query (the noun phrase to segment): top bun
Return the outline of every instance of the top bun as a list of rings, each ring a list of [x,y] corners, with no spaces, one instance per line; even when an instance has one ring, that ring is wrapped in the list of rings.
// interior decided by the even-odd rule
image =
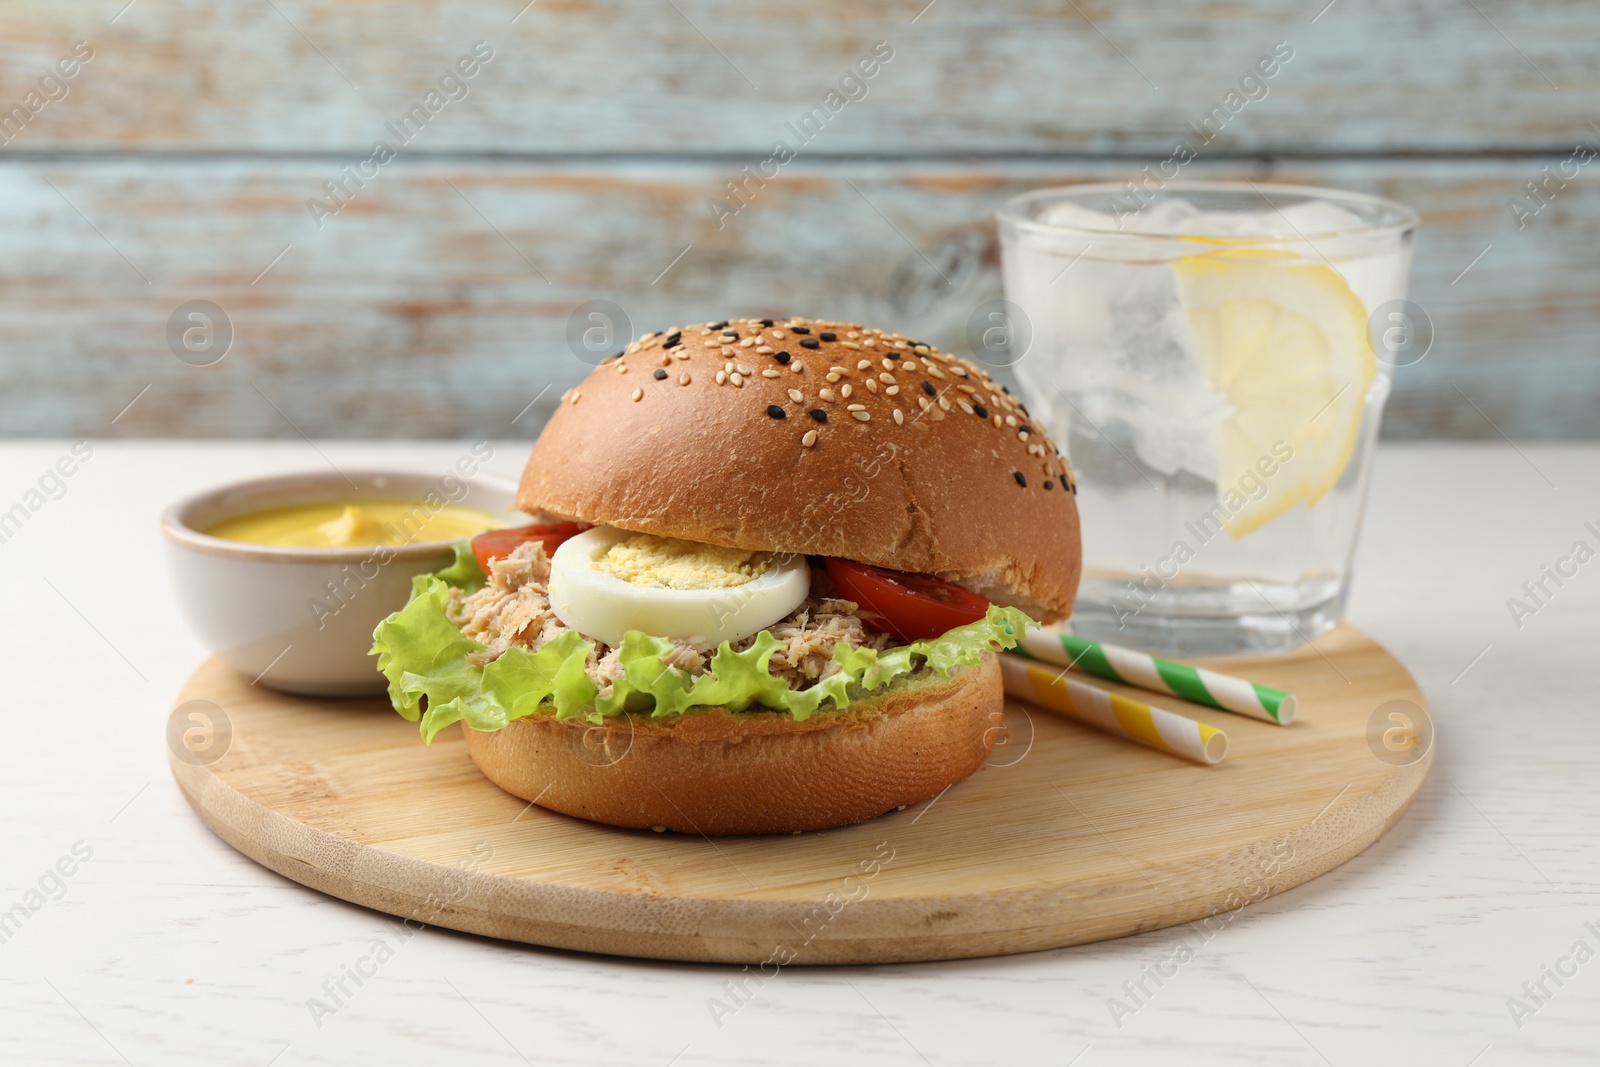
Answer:
[[[737,548],[836,556],[896,570],[933,574],[1050,623],[1070,613],[1080,573],[1079,527],[1072,469],[1020,404],[976,365],[902,336],[851,324],[799,319],[745,319],[648,334],[607,360],[565,395],[531,452],[516,499],[520,510]]]

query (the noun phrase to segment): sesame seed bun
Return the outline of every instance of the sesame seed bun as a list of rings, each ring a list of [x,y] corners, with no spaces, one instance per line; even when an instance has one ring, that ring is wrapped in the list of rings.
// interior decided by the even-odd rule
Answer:
[[[996,654],[987,652],[979,666],[958,669],[948,680],[930,672],[897,684],[842,711],[824,711],[801,723],[780,712],[714,710],[656,721],[646,716],[626,716],[603,726],[545,716],[519,719],[498,731],[480,732],[462,724],[469,754],[484,775],[507,792],[554,811],[615,826],[715,835],[792,832],[852,824],[928,799],[974,772],[990,752],[1003,708],[1003,685]]]
[[[516,502],[525,511],[738,548],[840,557],[896,570],[933,574],[1050,623],[1069,615],[1080,574],[1080,543],[1073,474],[1055,446],[1019,403],[975,365],[904,337],[845,323],[793,319],[736,321],[649,334],[602,364],[564,397],[532,450]]]

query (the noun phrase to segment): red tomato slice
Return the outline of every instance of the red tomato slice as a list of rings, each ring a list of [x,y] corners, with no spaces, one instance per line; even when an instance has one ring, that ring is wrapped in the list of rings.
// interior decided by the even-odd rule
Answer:
[[[877,617],[872,621],[899,639],[906,642],[938,636],[955,627],[984,618],[990,602],[976,593],[927,575],[893,571],[843,559],[829,558],[825,564],[827,572],[841,595],[853,601]]]
[[[490,530],[476,536],[471,541],[472,551],[480,566],[487,574],[490,560],[507,556],[520,546],[530,541],[542,541],[547,556],[553,555],[557,547],[567,539],[590,528],[590,523],[565,522],[556,524],[528,526]]]

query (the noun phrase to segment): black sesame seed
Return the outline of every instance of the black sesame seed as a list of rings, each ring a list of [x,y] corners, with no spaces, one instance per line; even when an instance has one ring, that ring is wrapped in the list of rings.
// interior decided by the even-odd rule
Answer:
[[[930,382],[923,380],[921,386],[925,393],[930,396],[937,396],[937,390],[932,386]]]
[[[774,324],[774,320],[769,318],[760,320],[762,327],[772,327]]]
[[[713,330],[720,330],[726,328],[728,324],[727,319],[722,321],[710,324],[709,328]]]
[[[1043,488],[1048,491],[1054,488],[1053,482],[1047,478],[1043,483]]]
[[[1025,415],[1023,416],[1031,417],[1031,416],[1026,407],[1026,405],[1019,402],[1018,405],[1019,410]]]
[[[816,421],[820,423],[826,423],[828,417],[825,410],[818,408],[814,408],[809,410],[808,414]]]
[[[1068,489],[1072,495],[1076,495],[1077,491],[1076,484],[1074,483],[1068,483]]]
[[[620,350],[609,358],[614,360],[616,359],[620,359],[626,354],[624,350]]]
[[[668,376],[667,370],[658,368],[653,373],[653,377],[657,380],[665,380]]]
[[[789,328],[791,332],[803,335],[810,333],[810,328],[805,326],[791,325]]]
[[[737,340],[739,337],[738,331],[726,330],[721,335],[724,339],[733,340]]]
[[[981,418],[986,419],[990,416],[986,408],[981,405],[974,404],[973,407],[974,414]]]
[[[773,358],[780,364],[788,364],[792,358],[788,351],[779,351],[773,354]]]
[[[1019,429],[1021,432],[1030,434],[1033,433],[1032,427],[1025,423],[1021,425],[1020,424]]]
[[[767,406],[766,410],[767,414],[774,419],[782,419],[786,418],[786,412],[781,406],[775,404]]]
[[[1009,388],[1003,384],[1001,386],[1003,392],[1010,396]]]
[[[680,345],[681,341],[681,334],[673,334],[666,339],[663,343],[663,348],[668,349]]]
[[[820,344],[817,339],[808,337],[803,337],[800,342],[801,346],[810,349],[818,349]]]
[[[824,331],[819,333],[819,336],[822,341],[831,342],[835,341],[838,338],[834,332]]]
[[[1026,488],[1027,483],[1024,474],[1019,471],[1013,471],[1013,477],[1019,486]]]

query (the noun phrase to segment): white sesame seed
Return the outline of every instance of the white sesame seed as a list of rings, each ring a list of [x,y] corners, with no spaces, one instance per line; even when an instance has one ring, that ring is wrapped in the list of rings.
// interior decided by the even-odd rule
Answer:
[[[857,331],[851,330],[853,331],[847,331],[846,336],[851,339],[856,339],[860,337],[860,333]]]
[[[865,405],[857,403],[847,405],[846,410],[854,412],[857,411],[862,411],[866,410]]]
[[[729,380],[737,387],[742,387],[743,379],[739,373],[735,372],[729,375]]]
[[[891,396],[898,395],[900,388],[898,385],[890,385],[885,390],[885,394]]]
[[[879,385],[878,381],[869,377],[863,383],[870,392],[877,392]]]
[[[852,412],[853,416],[858,420],[863,422],[870,421],[871,416],[866,410]]]
[[[865,370],[870,369],[872,365],[872,360],[864,359],[858,362],[856,366],[857,370]]]
[[[996,427],[1000,427],[1003,425],[1001,416],[995,413],[992,417],[993,422]]]
[[[869,348],[874,348],[877,344],[877,339],[869,337],[863,340],[862,344]]]
[[[920,408],[925,412],[932,406],[930,401],[925,397],[921,397],[917,397]]]
[[[690,373],[686,372],[679,376],[679,383],[681,386],[685,386],[689,385],[691,381]]]
[[[685,349],[678,349],[675,354],[675,358],[686,361],[690,358],[690,353]]]
[[[927,372],[935,378],[943,380],[945,376],[937,366],[929,364],[926,367]]]
[[[892,370],[895,368],[896,364],[894,359],[885,357],[882,361],[882,365],[886,371]]]
[[[775,329],[773,332],[773,338],[781,340],[787,335],[781,330]]]
[[[883,371],[878,376],[879,380],[886,384],[896,384],[896,379],[892,374],[886,371]]]
[[[754,345],[755,341],[754,338],[744,338],[739,343],[740,347],[748,348]]]
[[[945,396],[941,395],[937,398],[937,402],[940,408],[945,411],[949,411],[951,407],[949,400]]]
[[[661,356],[661,365],[664,367],[670,365],[672,357],[670,352],[663,352]]]
[[[628,369],[628,364],[620,362],[616,365],[618,374],[626,373]]]
[[[851,383],[844,383],[840,389],[840,395],[845,398],[849,398],[853,390]]]
[[[902,371],[913,372],[919,369],[918,365],[915,361],[907,360],[900,365]]]
[[[749,367],[740,363],[736,368],[740,374],[747,377],[753,374],[753,370]]]
[[[969,384],[962,384],[957,386],[958,390],[967,394],[970,396],[976,396],[977,392],[976,388]]]
[[[1018,425],[1018,421],[1015,415],[1007,415],[1005,419],[1006,426],[1015,427]]]
[[[897,425],[903,425],[904,421],[903,415],[900,409],[896,408],[893,411],[893,417]]]
[[[727,372],[719,370],[715,377],[716,384],[721,385],[727,381]]]
[[[734,349],[730,346],[725,344],[721,348],[721,354],[725,357],[730,357],[734,355]]]
[[[791,388],[787,391],[789,396],[794,402],[799,403],[803,401],[804,397],[803,393],[800,390]]]
[[[581,391],[574,389],[571,394],[569,403],[576,404],[581,397]]]
[[[958,401],[958,405],[963,412],[967,414],[973,414],[974,412],[972,406],[964,400]]]
[[[834,365],[836,366],[830,366],[830,372],[839,375],[846,375],[850,373],[849,369],[843,366]]]
[[[1025,431],[1019,430],[1018,435],[1019,440],[1025,442],[1029,439],[1029,434]]]
[[[819,396],[824,400],[831,402],[835,401],[835,395],[832,389],[825,387],[819,390]]]
[[[802,437],[802,444],[806,447],[811,447],[815,445],[818,436],[817,431],[814,429],[806,432]]]
[[[965,367],[964,367],[958,363],[952,363],[950,369],[957,375],[964,378],[969,376],[968,372]]]
[[[792,373],[799,374],[804,371],[804,365],[797,361],[790,364],[790,369]]]
[[[754,350],[759,354],[771,354],[776,350],[769,345],[760,345]]]
[[[833,383],[837,383],[841,377],[838,373],[830,372],[825,377],[828,382]]]
[[[730,361],[724,363],[723,368],[726,372],[731,373],[735,370],[735,365]]]
[[[844,347],[852,349],[859,350],[861,346],[857,343],[852,341],[843,341],[839,343]]]
[[[771,368],[764,368],[761,372],[762,376],[768,378],[776,378],[780,376],[780,372]]]
[[[641,388],[635,388],[631,395],[633,401],[637,402],[641,400],[644,394],[644,390]]]

